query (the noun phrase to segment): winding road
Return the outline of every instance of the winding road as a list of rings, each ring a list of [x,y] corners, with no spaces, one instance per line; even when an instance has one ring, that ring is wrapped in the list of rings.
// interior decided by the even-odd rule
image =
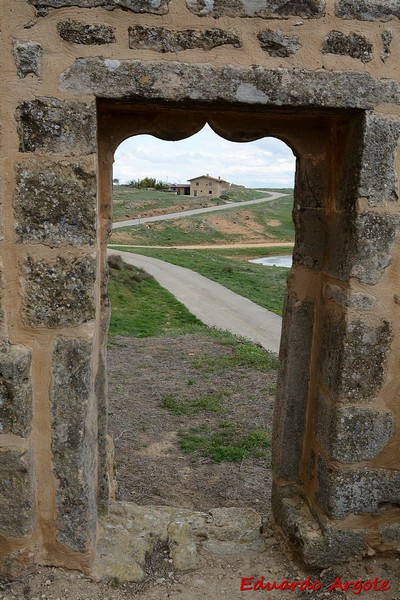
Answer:
[[[280,192],[268,192],[268,197],[248,201],[232,202],[217,206],[182,211],[149,217],[142,217],[113,223],[113,229],[143,224],[146,223],[183,218],[200,214],[236,208],[236,209],[245,206],[263,203],[270,202],[287,195]]]
[[[165,288],[169,291],[199,319],[206,325],[230,331],[258,343],[266,349],[278,354],[281,332],[282,318],[243,297],[191,270],[165,262],[161,260],[114,249],[108,249],[108,254],[119,254],[125,262],[143,269],[152,276]]]

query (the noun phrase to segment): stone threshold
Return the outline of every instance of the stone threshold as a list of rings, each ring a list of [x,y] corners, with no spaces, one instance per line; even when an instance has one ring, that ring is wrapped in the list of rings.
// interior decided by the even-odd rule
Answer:
[[[112,502],[107,516],[100,521],[96,560],[91,576],[96,580],[116,579],[121,582],[141,582],[145,577],[144,566],[149,556],[163,543],[168,549],[173,568],[182,571],[190,571],[199,567],[200,550],[216,555],[238,555],[248,552],[264,552],[265,543],[262,537],[262,516],[252,509],[246,508],[216,508],[206,512],[199,512],[186,509],[163,506],[141,506],[126,502]]]

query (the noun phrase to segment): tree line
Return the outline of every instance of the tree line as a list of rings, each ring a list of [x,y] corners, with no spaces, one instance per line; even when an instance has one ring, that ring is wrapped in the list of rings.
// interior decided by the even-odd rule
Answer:
[[[169,188],[169,184],[161,180],[157,180],[151,177],[146,177],[142,179],[131,180],[126,184],[126,186],[138,189],[152,188],[158,190],[167,189]],[[120,183],[119,179],[115,178],[114,177],[113,182],[114,185],[119,185]]]

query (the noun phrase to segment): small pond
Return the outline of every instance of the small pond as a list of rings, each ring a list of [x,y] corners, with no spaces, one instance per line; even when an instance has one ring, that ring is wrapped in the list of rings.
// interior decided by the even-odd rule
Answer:
[[[292,255],[278,255],[276,256],[272,256],[250,260],[249,262],[253,263],[260,264],[267,266],[273,266],[289,268],[292,266]]]

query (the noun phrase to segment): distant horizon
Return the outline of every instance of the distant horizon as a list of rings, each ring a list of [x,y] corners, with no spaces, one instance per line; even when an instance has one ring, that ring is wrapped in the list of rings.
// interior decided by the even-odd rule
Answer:
[[[154,177],[167,183],[186,184],[189,179],[212,172],[217,173],[211,177],[224,179],[237,185],[243,185],[249,189],[266,188],[294,188],[295,158],[290,148],[278,138],[262,138],[253,142],[231,142],[215,134],[207,124],[200,132],[193,136],[179,141],[165,141],[150,135],[139,135],[123,141],[116,151],[113,173],[113,178],[118,178],[123,185],[132,180]],[[174,175],[178,169],[180,177]]]

